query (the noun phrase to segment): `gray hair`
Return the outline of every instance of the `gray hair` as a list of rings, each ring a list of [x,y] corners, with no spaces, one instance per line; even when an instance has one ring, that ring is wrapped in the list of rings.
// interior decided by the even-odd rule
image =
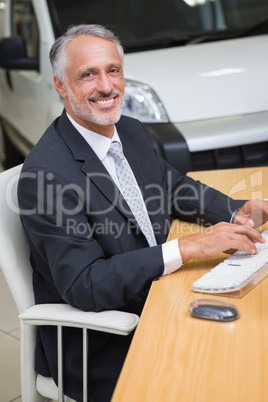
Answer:
[[[63,35],[56,39],[54,43],[51,48],[49,56],[53,71],[53,75],[58,78],[62,83],[65,79],[65,70],[67,62],[66,57],[66,49],[68,44],[73,40],[80,37],[87,36],[98,37],[113,42],[116,46],[118,50],[123,64],[124,56],[124,52],[119,40],[111,31],[100,25],[92,24],[91,25],[85,24],[81,24],[76,26],[71,26]]]

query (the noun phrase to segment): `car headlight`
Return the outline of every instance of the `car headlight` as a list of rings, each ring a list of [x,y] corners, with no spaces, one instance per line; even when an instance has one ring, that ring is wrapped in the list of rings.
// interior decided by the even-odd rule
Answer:
[[[148,85],[138,82],[126,79],[125,82],[125,95],[124,104],[122,112],[125,115],[139,119],[142,122],[168,122],[169,120],[166,112],[163,105],[160,100],[156,94]]]

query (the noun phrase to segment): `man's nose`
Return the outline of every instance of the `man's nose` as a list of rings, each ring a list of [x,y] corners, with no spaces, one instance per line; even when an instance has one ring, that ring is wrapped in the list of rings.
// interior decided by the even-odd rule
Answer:
[[[97,90],[100,92],[109,93],[112,91],[113,87],[112,81],[107,73],[103,73],[98,76]]]

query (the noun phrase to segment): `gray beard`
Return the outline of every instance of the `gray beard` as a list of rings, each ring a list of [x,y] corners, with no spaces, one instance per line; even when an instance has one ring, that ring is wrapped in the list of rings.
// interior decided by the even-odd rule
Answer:
[[[122,96],[121,100],[118,106],[117,110],[113,116],[109,116],[110,109],[104,110],[102,112],[90,111],[85,104],[78,103],[72,91],[68,88],[66,88],[68,99],[71,106],[76,116],[82,120],[86,121],[91,122],[98,125],[107,125],[114,124],[118,122],[121,116],[124,99]],[[108,113],[106,117],[104,113]]]

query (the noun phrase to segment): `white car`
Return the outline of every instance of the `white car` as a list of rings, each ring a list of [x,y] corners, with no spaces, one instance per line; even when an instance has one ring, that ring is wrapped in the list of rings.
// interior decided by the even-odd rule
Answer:
[[[126,88],[125,104],[123,113],[140,119],[146,126],[156,149],[174,166],[182,171],[267,165],[268,155],[268,0],[74,0],[0,0],[0,122],[2,130],[2,157],[6,168],[21,161],[38,140],[52,120],[61,113],[63,105],[53,87],[53,78],[48,56],[50,48],[56,37],[72,24],[85,23],[100,23],[118,35],[125,49],[125,66]]]

